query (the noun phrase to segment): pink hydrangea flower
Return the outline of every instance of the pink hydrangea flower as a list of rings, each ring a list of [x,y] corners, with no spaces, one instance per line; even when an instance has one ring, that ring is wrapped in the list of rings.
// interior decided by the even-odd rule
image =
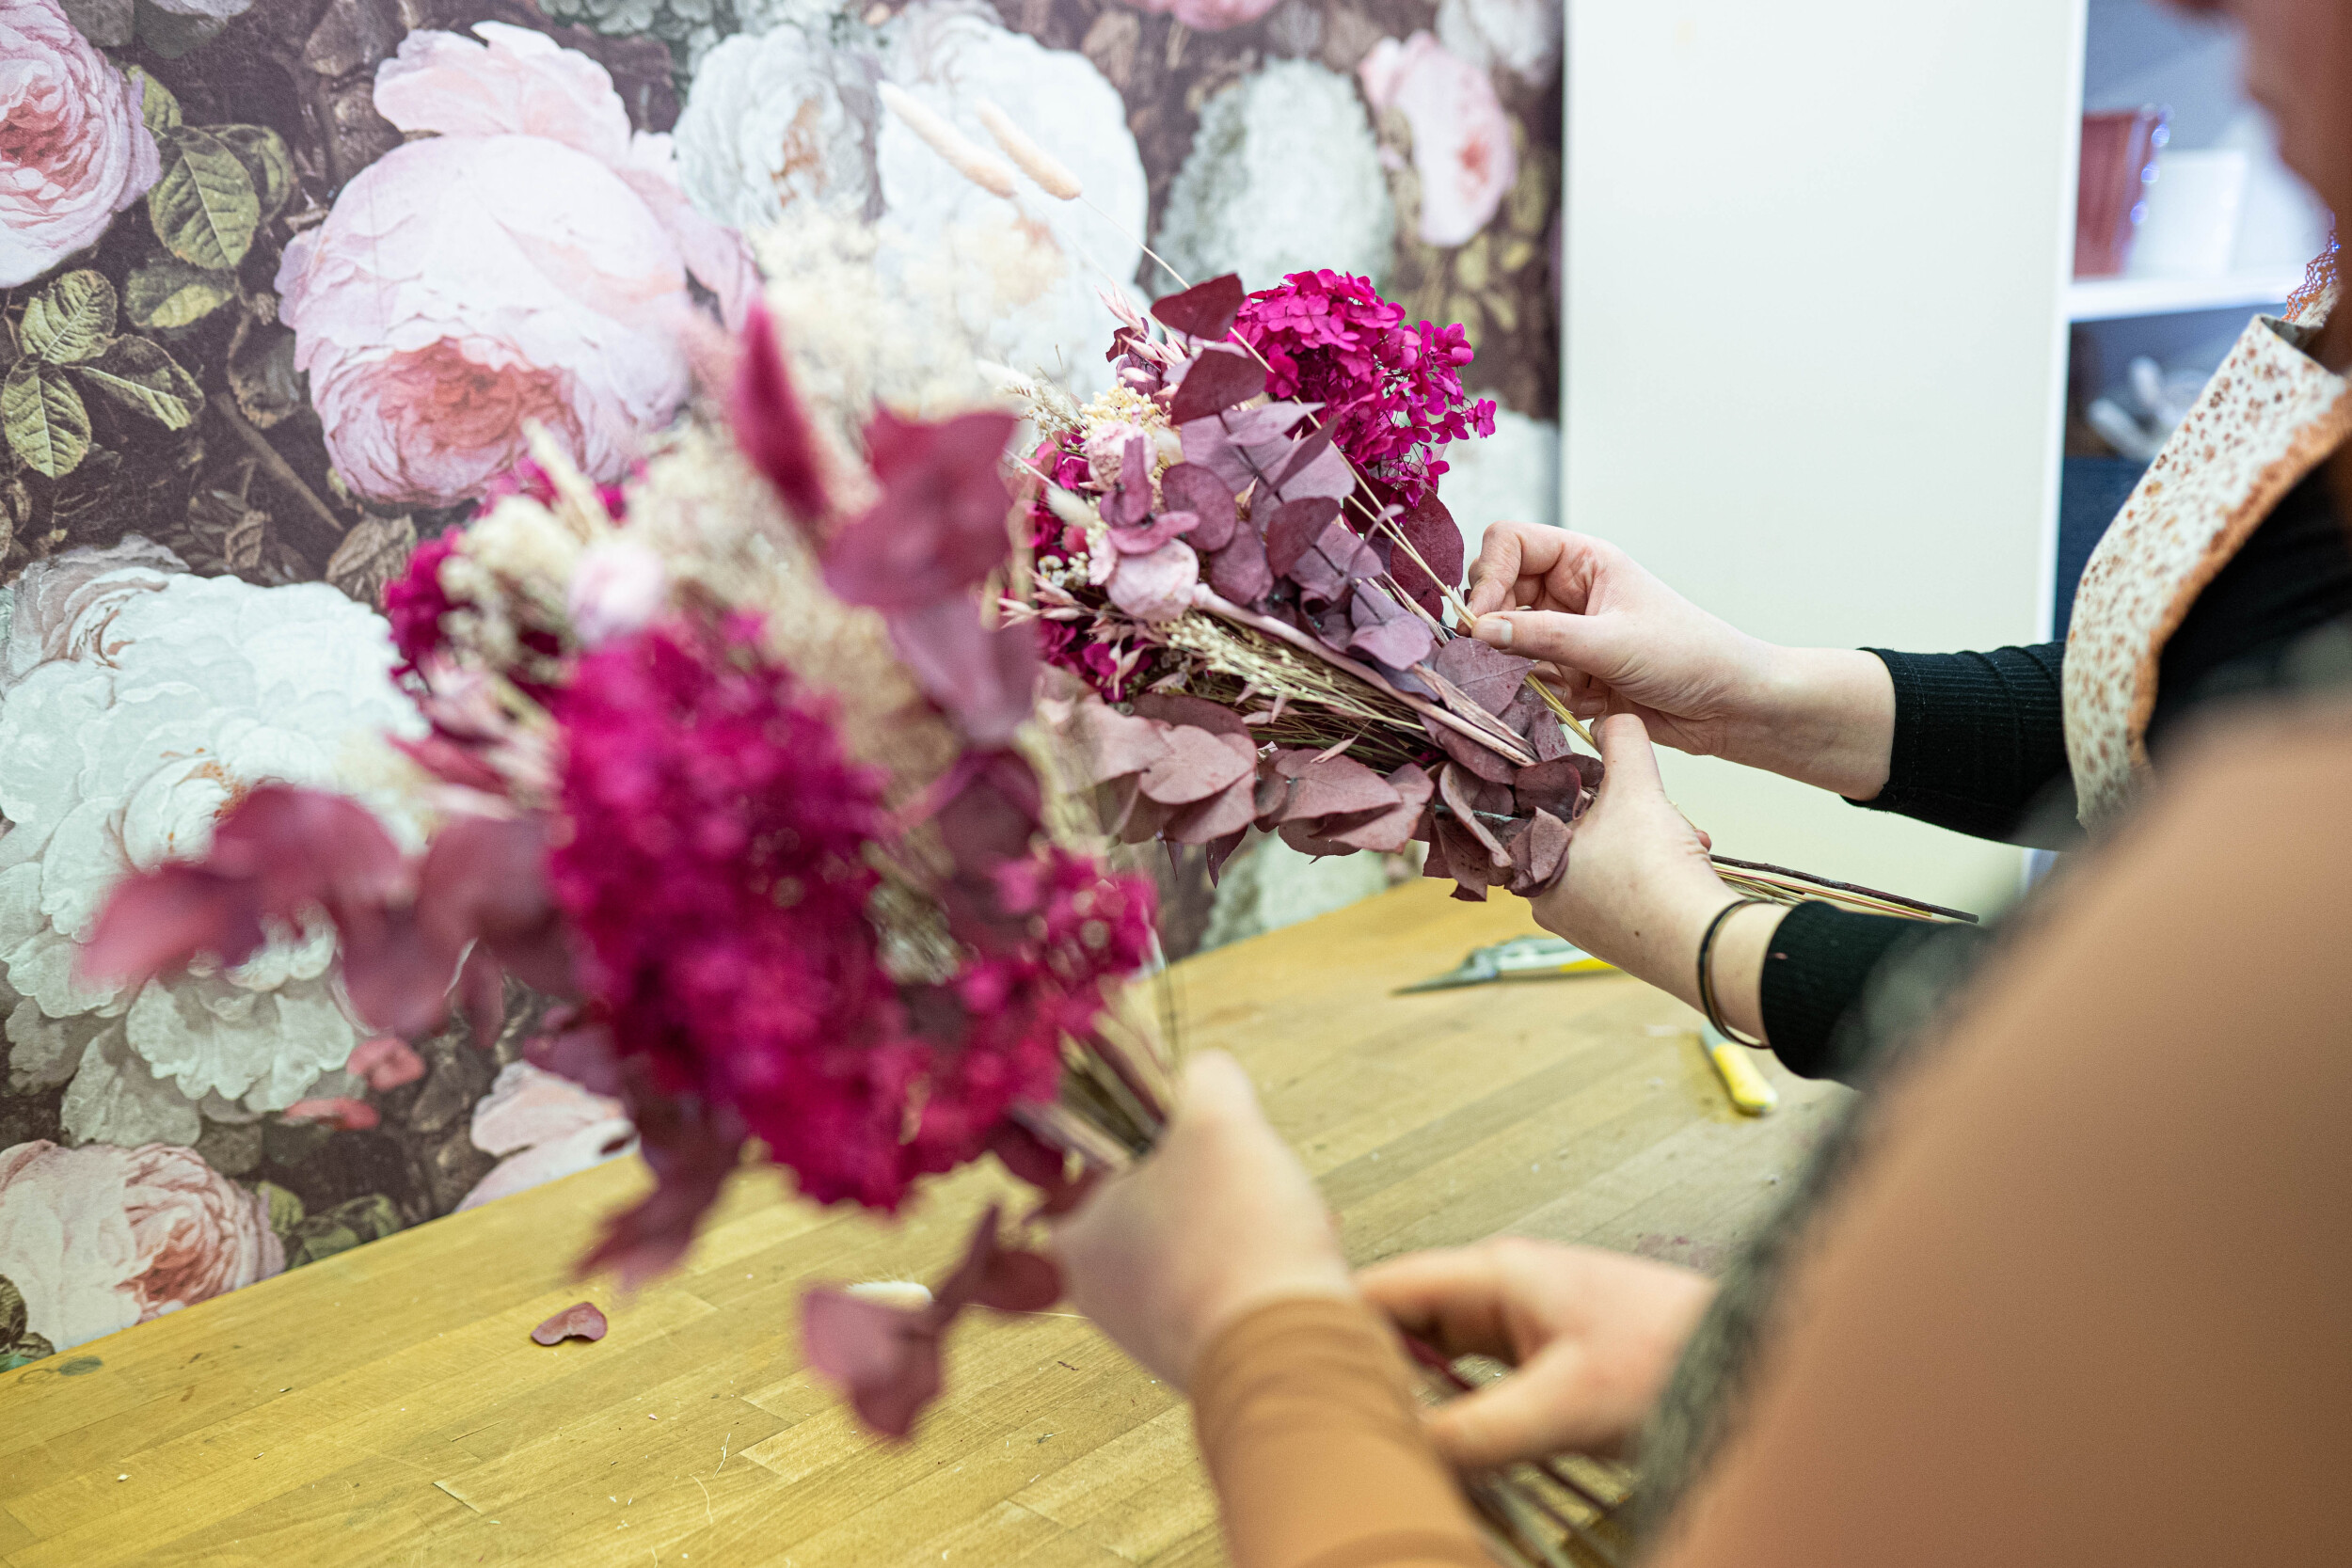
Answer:
[[[0,0],[0,288],[24,284],[97,240],[116,215],[144,195],[161,174],[158,149],[141,119],[139,88],[82,37],[55,0]]]
[[[283,1272],[285,1254],[259,1198],[214,1170],[192,1149],[155,1143],[133,1149],[96,1144],[71,1149],[38,1140],[0,1152],[0,1272],[24,1294],[29,1327],[61,1350]]]
[[[1420,235],[1425,244],[1442,247],[1461,246],[1485,228],[1516,181],[1518,171],[1511,122],[1486,71],[1452,52],[1426,31],[1417,31],[1401,43],[1392,38],[1380,40],[1359,64],[1358,73],[1366,97],[1376,110],[1397,107],[1411,128],[1413,164],[1421,182]]]
[[[682,326],[691,319],[690,274],[739,314],[754,278],[739,239],[694,214],[678,189],[668,137],[634,133],[604,69],[534,31],[484,22],[481,41],[433,29],[414,32],[377,71],[375,104],[402,131],[435,134],[395,148],[346,185],[326,222],[290,244],[276,280],[334,464],[360,495],[396,504],[447,505],[475,497],[526,455],[526,425],[542,425],[585,474],[606,482],[622,477],[645,434],[672,419],[691,386]]]
[[[1278,399],[1300,399],[1324,405],[1341,451],[1408,509],[1432,490],[1447,467],[1440,453],[1451,441],[1493,435],[1495,403],[1469,398],[1460,372],[1475,356],[1461,325],[1405,324],[1403,309],[1382,298],[1367,278],[1325,271],[1291,274],[1282,284],[1249,295],[1236,320],[1236,331],[1258,348],[1271,366],[1267,390]]]

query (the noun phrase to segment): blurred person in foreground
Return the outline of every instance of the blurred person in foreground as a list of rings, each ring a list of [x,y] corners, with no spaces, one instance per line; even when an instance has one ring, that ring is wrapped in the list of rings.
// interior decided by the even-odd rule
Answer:
[[[1403,1258],[1351,1275],[1317,1195],[1229,1060],[1199,1060],[1162,1149],[1063,1222],[1057,1240],[1074,1300],[1147,1367],[1188,1392],[1238,1568],[1431,1568],[1487,1561],[1448,1471],[1571,1449],[1630,1454],[1640,1465],[1646,1561],[1677,1568],[2103,1564],[2338,1563],[2352,1516],[2339,1480],[2352,1461],[2352,1165],[2344,1157],[2352,1069],[2352,703],[2342,691],[2296,696],[2185,745],[2162,784],[2066,884],[2035,904],[1980,981],[1894,1060],[1724,1281],[1598,1251],[1512,1240]],[[2352,0],[2240,0],[2254,89],[2280,118],[2286,154],[2338,212],[2352,206]],[[1627,909],[1675,863],[1643,859],[1640,844],[1684,835],[1647,763],[1641,698],[1616,682],[1603,726],[1611,781],[1579,834],[1566,897]],[[1456,1354],[1496,1354],[1518,1370],[1425,1418],[1415,1406],[1391,1324]],[[2329,477],[2341,513],[2352,466],[2339,451]]]
[[[1503,523],[1487,530],[1469,596],[1480,640],[1543,662],[1579,713],[1630,712],[1643,721],[1602,724],[1599,738],[1615,786],[1578,826],[1567,874],[1535,911],[1549,928],[1698,1006],[1705,961],[1719,1027],[1772,1048],[1794,1072],[1856,1083],[1891,1030],[1872,1014],[1871,984],[1900,958],[1930,947],[1949,974],[1964,972],[1985,946],[1985,932],[1850,911],[1825,904],[1741,904],[1708,863],[1703,839],[1665,804],[1655,779],[1653,742],[1773,771],[1853,801],[1977,836],[2066,849],[2120,823],[2153,764],[2164,766],[2201,716],[2308,679],[2314,665],[2352,670],[2352,556],[2327,468],[2352,427],[2344,371],[2352,360],[2352,309],[2340,309],[2332,246],[2283,319],[2253,319],[2099,544],[2082,577],[2067,641],[1960,654],[1779,647],[1747,635],[1688,602],[1607,541],[1557,529]],[[2344,89],[2352,71],[2332,35],[2344,24],[2332,0],[2236,0],[2185,8],[2233,13],[2249,33],[2248,87],[2277,118],[2283,159],[2340,214],[2346,211]]]

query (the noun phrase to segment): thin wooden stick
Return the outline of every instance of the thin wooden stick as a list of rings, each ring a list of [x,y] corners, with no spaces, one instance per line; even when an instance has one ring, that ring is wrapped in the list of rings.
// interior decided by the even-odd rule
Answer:
[[[1711,863],[1744,870],[1786,877],[1812,885],[1854,895],[1912,910],[1920,911],[1958,922],[1979,924],[1980,918],[1973,913],[1851,883],[1835,880],[1783,866],[1741,860],[1718,854],[1710,856]]]

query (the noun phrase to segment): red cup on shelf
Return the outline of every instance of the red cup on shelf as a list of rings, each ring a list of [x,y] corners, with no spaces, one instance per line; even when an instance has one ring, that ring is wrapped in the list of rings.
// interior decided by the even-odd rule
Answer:
[[[2125,271],[2138,224],[2144,215],[2147,187],[2156,179],[2156,155],[2169,138],[2169,110],[2146,105],[2140,109],[2087,114],[2082,118],[2076,233],[2074,274],[2077,277],[2115,277]]]

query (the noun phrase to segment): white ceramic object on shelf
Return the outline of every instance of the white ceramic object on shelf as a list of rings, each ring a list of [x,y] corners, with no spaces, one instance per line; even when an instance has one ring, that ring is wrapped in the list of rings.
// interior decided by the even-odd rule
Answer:
[[[2157,177],[2147,196],[2145,215],[2138,229],[2128,269],[2129,276],[2143,277],[2215,277],[2229,273],[2236,248],[2240,213],[2249,176],[2249,156],[2242,150],[2168,150],[2159,158]]]

